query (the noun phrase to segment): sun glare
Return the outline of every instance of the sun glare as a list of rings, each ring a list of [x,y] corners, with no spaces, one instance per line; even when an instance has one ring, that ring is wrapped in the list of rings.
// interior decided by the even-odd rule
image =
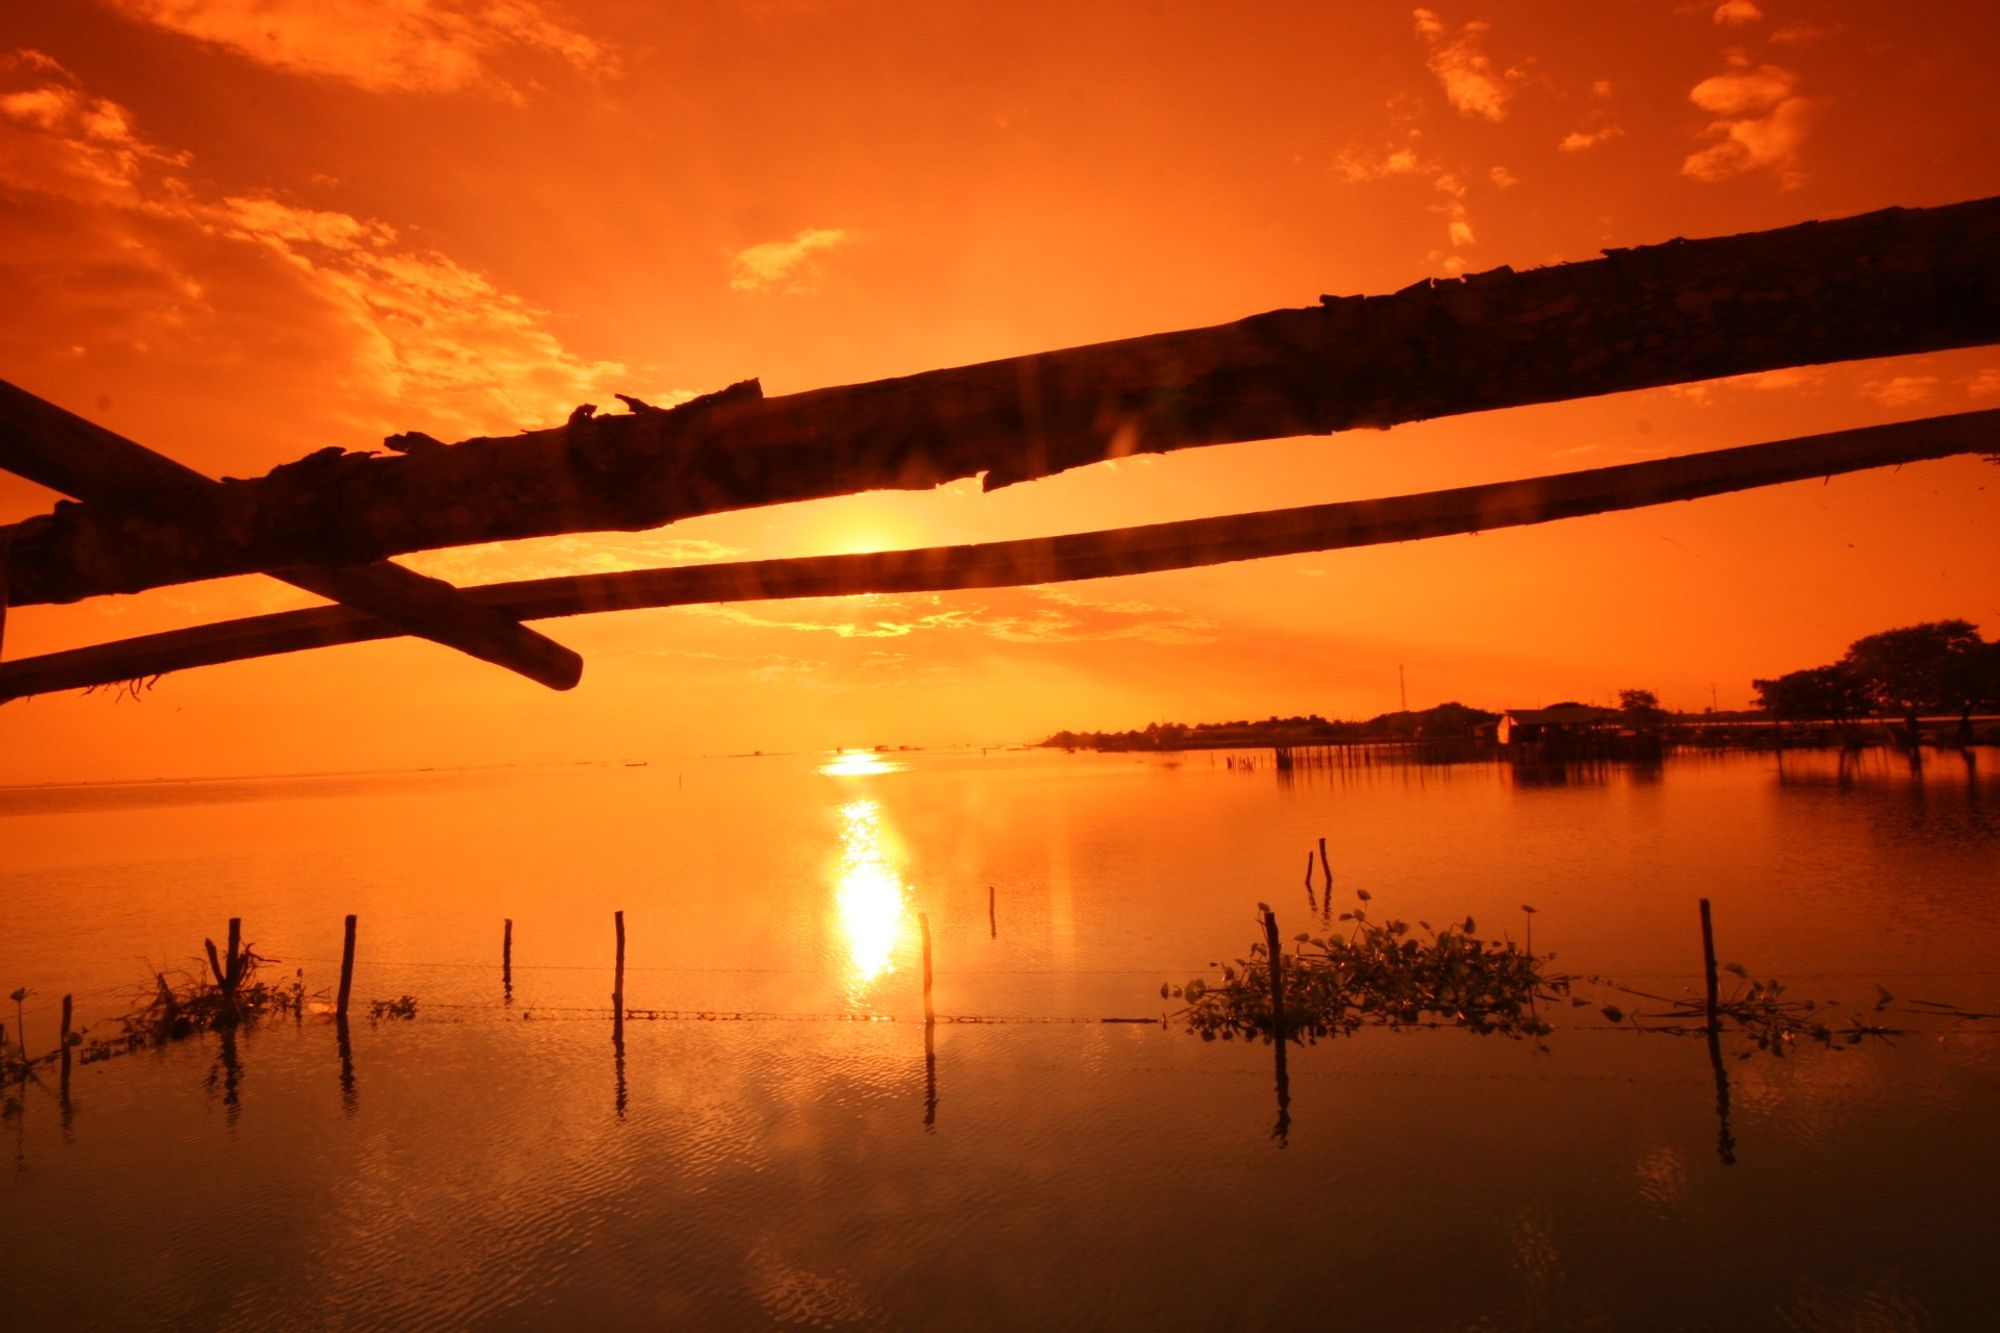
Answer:
[[[904,765],[879,753],[868,751],[842,751],[818,767],[816,771],[824,776],[847,777],[873,776],[902,771]]]
[[[840,807],[842,848],[835,902],[839,925],[849,948],[849,998],[859,1004],[867,987],[881,975],[895,971],[892,957],[902,926],[909,891],[893,861],[879,802],[863,799]]]

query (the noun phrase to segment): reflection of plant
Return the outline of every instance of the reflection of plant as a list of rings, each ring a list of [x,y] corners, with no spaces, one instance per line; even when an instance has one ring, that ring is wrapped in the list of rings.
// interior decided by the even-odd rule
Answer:
[[[394,1000],[379,1000],[371,1001],[370,1012],[371,1021],[388,1020],[410,1021],[415,1017],[417,1000],[412,996],[406,994]]]
[[[1426,921],[1415,924],[1427,939],[1413,935],[1409,924],[1401,920],[1369,921],[1364,907],[1340,915],[1354,924],[1347,937],[1297,935],[1293,952],[1279,952],[1285,1038],[1300,1043],[1351,1033],[1362,1026],[1456,1025],[1477,1033],[1541,1039],[1551,1031],[1535,1010],[1536,1001],[1567,995],[1567,979],[1545,976],[1543,967],[1554,955],[1534,956],[1511,943],[1479,938],[1472,918],[1434,930]],[[1205,1040],[1273,1036],[1268,946],[1252,944],[1250,957],[1223,968],[1219,985],[1196,978],[1180,987],[1162,985],[1161,996],[1186,1002],[1178,1015]],[[1363,889],[1356,896],[1365,903],[1372,896]]]

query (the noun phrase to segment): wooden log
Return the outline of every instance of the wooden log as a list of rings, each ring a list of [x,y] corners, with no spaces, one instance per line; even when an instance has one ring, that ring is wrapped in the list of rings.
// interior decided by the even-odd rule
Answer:
[[[336,1019],[344,1020],[349,1011],[355,953],[357,918],[355,914],[347,914],[344,919],[341,968],[335,1008]]]
[[[2000,448],[2000,409],[1988,409],[1497,484],[1033,539],[851,555],[724,563],[512,582],[462,590],[464,596],[520,619],[705,603],[1035,585],[1151,572],[1484,531],[1712,496],[1752,488]],[[321,608],[240,619],[0,663],[0,699],[93,686],[230,661],[396,636],[394,627],[346,608]]]
[[[197,471],[0,380],[0,467],[77,499],[116,509],[162,515],[194,497],[214,492],[220,485]],[[342,568],[299,568],[271,572],[282,581],[381,618],[404,632],[419,635],[504,667],[557,690],[572,688],[581,677],[581,656],[512,619],[460,596],[450,584],[383,561]],[[4,617],[6,538],[0,535],[0,617]]]
[[[1898,209],[1744,235],[1615,250],[1589,262],[1420,282],[1390,296],[1333,298],[1209,328],[1166,333],[768,399],[752,380],[671,411],[646,410],[392,458],[321,453],[156,516],[86,505],[22,524],[14,550],[17,606],[289,566],[359,564],[414,550],[576,531],[650,528],[700,514],[886,488],[922,489],[983,473],[989,489],[1128,454],[1362,428],[1784,368],[2000,342],[2000,198],[1928,209]]]

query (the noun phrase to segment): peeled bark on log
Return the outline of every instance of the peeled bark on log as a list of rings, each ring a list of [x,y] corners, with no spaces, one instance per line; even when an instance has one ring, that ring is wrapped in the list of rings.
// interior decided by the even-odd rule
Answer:
[[[54,490],[108,509],[138,512],[155,519],[216,490],[220,485],[196,470],[0,380],[0,467]],[[383,561],[360,566],[271,570],[272,575],[299,588],[378,616],[399,628],[515,671],[552,689],[569,689],[579,681],[583,664],[580,655],[509,618],[461,597],[450,584]]]
[[[1369,427],[1812,364],[2000,342],[2000,198],[1930,209],[1894,210],[1759,233],[1606,252],[1605,258],[1515,274],[1510,270],[1419,283],[1391,296],[1334,298],[1206,329],[1173,332],[766,400],[753,381],[669,412],[648,410],[390,458],[325,453],[214,492],[199,508],[155,517],[73,508],[23,525],[15,551],[16,604],[61,601],[282,566],[362,563],[402,552],[575,531],[652,528],[693,515],[885,488],[927,488],[984,472],[989,489],[1126,454]]]
[[[616,610],[741,601],[1032,585],[1124,575],[1459,534],[1652,505],[2000,447],[2000,408],[1812,436],[1666,459],[1394,498],[1346,502],[1044,538],[902,551],[719,564],[542,579],[465,589],[463,595],[508,616],[532,619]],[[339,607],[252,617],[0,664],[0,699],[155,676],[168,671],[393,636],[398,632],[378,619]]]

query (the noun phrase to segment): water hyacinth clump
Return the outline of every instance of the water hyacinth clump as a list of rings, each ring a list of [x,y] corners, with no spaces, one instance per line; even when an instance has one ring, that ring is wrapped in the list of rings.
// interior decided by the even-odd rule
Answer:
[[[1361,889],[1358,906],[1338,919],[1351,924],[1347,935],[1301,933],[1279,954],[1284,1038],[1298,1044],[1351,1033],[1361,1027],[1453,1026],[1482,1034],[1540,1041],[1552,1030],[1536,1011],[1536,1001],[1567,998],[1568,980],[1544,971],[1553,954],[1536,956],[1509,941],[1481,938],[1471,917],[1435,928],[1428,922],[1370,921],[1365,905],[1372,895]],[[1262,942],[1251,945],[1249,956],[1223,967],[1219,984],[1196,978],[1182,986],[1162,985],[1161,997],[1182,999],[1185,1007],[1175,1014],[1205,1040],[1274,1037],[1270,949]]]

